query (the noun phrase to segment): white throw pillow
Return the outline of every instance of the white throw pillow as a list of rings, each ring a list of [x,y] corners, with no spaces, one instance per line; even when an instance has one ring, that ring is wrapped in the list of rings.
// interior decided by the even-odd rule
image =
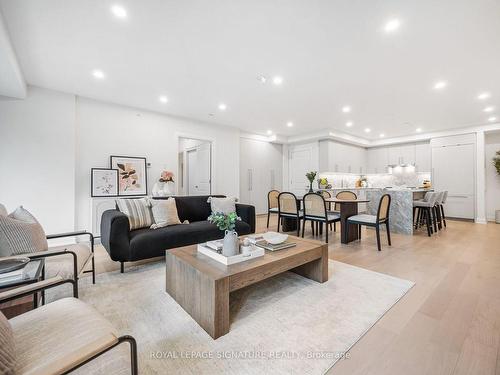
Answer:
[[[116,200],[117,208],[128,217],[130,226],[130,230],[133,230],[143,228],[149,228],[153,223],[153,218],[151,213],[150,204],[147,198],[142,198],[138,199],[120,199]]]
[[[167,226],[181,224],[178,214],[176,203],[174,198],[169,198],[166,200],[157,200],[151,199],[150,201],[154,222],[150,227],[152,229],[156,229]]]
[[[211,203],[211,208],[212,214],[217,213],[229,214],[230,213],[236,212],[236,198],[234,197],[227,197],[223,198],[213,197],[209,197],[207,202]]]

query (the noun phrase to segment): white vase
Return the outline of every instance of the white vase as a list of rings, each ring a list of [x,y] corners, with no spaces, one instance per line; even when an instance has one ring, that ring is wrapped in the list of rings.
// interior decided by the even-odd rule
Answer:
[[[173,195],[175,195],[175,184],[173,181],[169,181],[165,183],[163,190],[166,196]]]
[[[163,196],[163,191],[165,183],[163,182],[156,182],[153,187],[152,191],[152,195],[157,197],[159,196]]]
[[[237,255],[239,252],[239,246],[238,235],[234,230],[232,231],[226,230],[223,242],[222,254],[227,257]]]

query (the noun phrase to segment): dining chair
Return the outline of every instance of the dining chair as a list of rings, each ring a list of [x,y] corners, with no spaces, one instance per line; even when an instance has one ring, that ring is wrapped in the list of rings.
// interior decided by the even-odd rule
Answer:
[[[332,194],[328,191],[324,190],[319,193],[322,195],[325,200],[332,198]],[[328,211],[332,211],[331,208],[331,206],[332,202],[326,202]],[[335,229],[333,228],[331,222],[330,224],[330,230],[335,230],[336,232],[336,227]]]
[[[301,235],[300,234],[300,224],[303,217],[303,211],[299,209],[300,203],[294,194],[290,192],[283,192],[278,195],[278,219],[277,232],[279,232],[280,225],[283,218],[295,219],[297,223],[297,236]]]
[[[340,215],[335,213],[328,212],[326,203],[324,198],[322,194],[308,193],[303,198],[303,202],[304,212],[302,230],[302,237],[304,237],[305,227],[306,221],[308,220],[312,222],[325,223],[327,229],[329,224],[334,223],[340,221]],[[327,244],[328,242],[328,231],[326,228],[325,233],[325,238]]]
[[[270,215],[273,214],[278,214],[278,196],[280,192],[277,190],[272,190],[268,192],[268,205],[267,224],[267,228],[269,228]]]
[[[350,191],[341,191],[336,194],[335,198],[345,200],[356,200],[357,196],[354,192]],[[330,212],[341,214],[340,213],[340,203],[335,203],[334,206],[334,210]],[[334,223],[333,226],[333,230],[336,231],[336,223]]]
[[[380,234],[380,226],[385,224],[387,233],[388,245],[391,246],[390,230],[389,221],[389,216],[391,201],[391,196],[388,194],[383,194],[380,200],[378,208],[377,215],[360,214],[351,216],[347,220],[348,224],[354,224],[375,227],[376,231],[377,243],[378,251],[381,251]],[[346,231],[347,233],[349,229],[349,225],[347,225]]]

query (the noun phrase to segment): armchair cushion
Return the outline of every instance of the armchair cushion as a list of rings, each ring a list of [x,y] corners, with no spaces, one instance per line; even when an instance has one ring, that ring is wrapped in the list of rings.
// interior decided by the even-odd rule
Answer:
[[[40,251],[47,250],[48,246],[46,236],[42,227],[36,219],[27,210],[20,206],[12,213],[7,216],[0,215],[0,256],[8,256]]]
[[[16,367],[16,352],[14,338],[12,328],[9,322],[4,315],[0,311],[0,374],[5,375],[14,375]]]
[[[66,279],[69,278],[73,278],[74,274],[73,264],[73,257],[70,253],[65,255],[59,255],[45,258],[45,267],[46,277],[52,277],[58,275]],[[70,245],[50,247],[49,251],[62,251],[67,250],[73,252],[77,255],[77,268],[78,276],[82,273],[90,262],[93,255],[89,246],[84,243],[79,243]]]
[[[67,370],[117,341],[118,334],[114,327],[92,307],[75,298],[64,298],[38,308],[13,318],[9,321],[11,325],[16,347],[16,353],[22,353],[18,357],[17,362],[16,373],[23,374],[30,374],[61,373]],[[95,361],[104,360],[104,356]]]

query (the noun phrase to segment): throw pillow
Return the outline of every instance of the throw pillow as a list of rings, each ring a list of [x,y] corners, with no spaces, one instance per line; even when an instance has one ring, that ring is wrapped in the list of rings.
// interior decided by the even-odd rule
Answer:
[[[11,325],[4,315],[0,311],[0,374],[7,375],[14,375],[15,373],[16,360],[15,355],[15,342],[13,334]]]
[[[42,227],[32,214],[21,206],[12,213],[7,216],[0,216],[0,256],[8,256],[34,252],[43,251],[48,249],[48,245],[45,233]]]
[[[122,199],[116,200],[117,208],[128,217],[130,226],[130,230],[133,230],[143,228],[149,228],[153,224],[153,220],[150,207],[149,201],[145,198],[138,199]]]
[[[166,200],[150,200],[154,222],[150,228],[152,229],[156,229],[167,226],[181,224],[178,214],[175,198],[169,198]]]
[[[0,216],[7,216],[8,214],[8,212],[4,205],[0,203]]]
[[[211,205],[211,209],[212,213],[220,213],[227,214],[231,213],[236,212],[236,198],[234,197],[227,197],[223,198],[213,197],[209,197],[207,203],[208,201]]]

